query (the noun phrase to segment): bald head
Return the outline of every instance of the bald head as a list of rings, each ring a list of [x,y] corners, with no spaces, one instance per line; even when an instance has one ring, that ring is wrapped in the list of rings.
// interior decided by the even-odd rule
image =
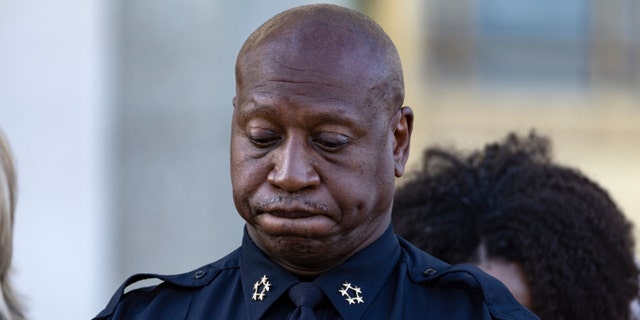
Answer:
[[[354,86],[360,86],[370,91],[372,100],[377,104],[381,103],[392,111],[402,106],[404,98],[404,88],[402,70],[398,53],[392,41],[380,26],[367,16],[351,9],[333,5],[320,4],[297,7],[283,12],[273,17],[251,34],[241,49],[236,64],[236,80],[239,89],[246,75],[258,72],[263,73],[273,72],[273,77],[277,77],[277,69],[282,66],[307,70],[335,71],[337,81],[347,82]]]

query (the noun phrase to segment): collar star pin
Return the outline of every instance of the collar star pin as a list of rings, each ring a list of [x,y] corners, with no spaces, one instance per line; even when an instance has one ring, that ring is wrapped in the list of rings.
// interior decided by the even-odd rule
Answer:
[[[361,295],[362,294],[362,290],[358,287],[356,286],[352,286],[352,284],[346,281],[342,284],[341,290],[340,288],[339,291],[343,297],[344,296],[346,301],[350,304],[349,305],[353,304],[357,304],[364,303],[364,301]]]
[[[266,295],[266,291],[267,292],[270,290],[271,284],[268,280],[267,275],[262,275],[264,276],[253,285],[253,290],[252,300],[257,301],[262,301]]]

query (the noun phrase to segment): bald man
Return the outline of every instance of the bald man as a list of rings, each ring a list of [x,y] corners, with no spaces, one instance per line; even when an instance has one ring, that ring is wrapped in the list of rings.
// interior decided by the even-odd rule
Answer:
[[[370,18],[353,10],[331,5],[311,5],[291,9],[275,16],[255,31],[240,50],[236,65],[236,89],[231,138],[231,174],[235,207],[246,223],[242,246],[221,260],[187,273],[173,276],[137,275],[126,281],[96,319],[503,319],[536,319],[531,313],[518,304],[505,287],[496,280],[470,266],[452,267],[419,250],[393,234],[390,221],[395,179],[403,174],[408,156],[413,114],[409,107],[403,107],[404,93],[402,70],[396,48],[384,31]],[[163,280],[161,285],[124,292],[132,282],[151,277]]]

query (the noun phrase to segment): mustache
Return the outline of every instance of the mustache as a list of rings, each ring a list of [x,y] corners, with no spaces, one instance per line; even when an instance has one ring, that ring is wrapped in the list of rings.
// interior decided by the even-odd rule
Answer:
[[[286,211],[290,210],[301,211],[316,213],[327,213],[329,210],[328,206],[322,203],[304,198],[303,196],[295,195],[277,195],[264,199],[260,199],[253,202],[251,207],[254,213],[273,211]]]

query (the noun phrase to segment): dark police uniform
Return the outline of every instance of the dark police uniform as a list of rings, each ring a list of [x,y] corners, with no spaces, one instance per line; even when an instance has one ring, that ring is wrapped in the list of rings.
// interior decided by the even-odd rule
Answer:
[[[451,266],[421,251],[403,239],[396,236],[390,228],[375,242],[340,265],[314,279],[303,279],[317,284],[327,297],[320,307],[319,319],[539,319],[520,305],[500,282],[470,265]],[[135,275],[128,279],[116,292],[107,306],[95,319],[285,319],[294,307],[287,297],[287,289],[302,280],[284,270],[267,258],[261,250],[254,244],[245,231],[241,247],[220,260],[189,273],[168,276],[145,274]],[[163,280],[161,284],[124,293],[126,286],[146,278],[157,278]]]

